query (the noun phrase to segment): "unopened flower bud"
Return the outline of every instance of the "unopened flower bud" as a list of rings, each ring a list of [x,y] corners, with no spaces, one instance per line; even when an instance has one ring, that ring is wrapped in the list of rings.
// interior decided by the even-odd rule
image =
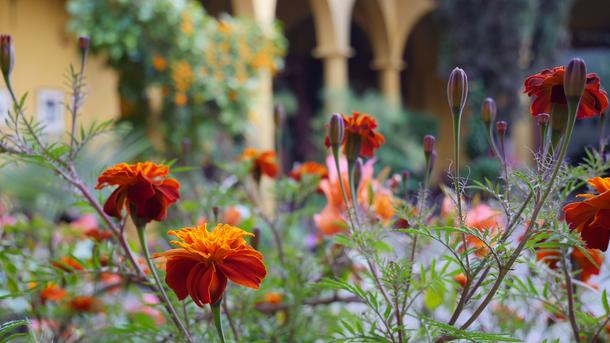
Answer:
[[[79,43],[79,47],[83,55],[86,55],[89,49],[90,45],[90,38],[86,36],[81,36],[78,41]]]
[[[278,104],[274,108],[274,123],[276,127],[277,128],[281,128],[283,124],[285,117],[285,110],[283,106]]]
[[[406,182],[408,181],[410,176],[410,172],[407,170],[403,170],[401,174],[402,178],[402,180],[404,183],[408,183]]]
[[[568,64],[565,70],[564,77],[564,93],[567,98],[580,98],[583,92],[585,86],[587,75],[585,62],[579,58],[573,58]]]
[[[434,136],[428,134],[424,136],[423,141],[423,150],[425,155],[428,156],[434,151],[435,147],[436,140]]]
[[[0,35],[0,69],[5,78],[9,77],[14,67],[14,48],[12,42],[12,37],[9,35]]]
[[[496,129],[498,134],[502,137],[504,136],[508,128],[508,123],[505,121],[498,121],[496,124]]]
[[[489,124],[495,121],[497,111],[497,107],[495,102],[492,98],[488,97],[483,101],[482,106],[481,113],[481,117],[486,126],[489,126]]]
[[[467,99],[468,91],[468,81],[466,73],[462,69],[458,68],[454,68],[449,77],[447,88],[447,94],[449,105],[452,110],[454,114],[461,114]]]
[[[550,115],[547,113],[540,113],[535,117],[537,122],[540,126],[545,126],[549,123],[550,119]]]
[[[329,139],[331,147],[337,147],[341,145],[343,141],[345,128],[345,124],[343,118],[340,114],[336,113],[331,116],[329,128]]]

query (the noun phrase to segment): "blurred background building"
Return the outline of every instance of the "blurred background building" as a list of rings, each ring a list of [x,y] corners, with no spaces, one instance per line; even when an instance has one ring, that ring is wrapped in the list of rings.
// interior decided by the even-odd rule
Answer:
[[[419,137],[431,131],[438,136],[440,171],[448,165],[451,148],[450,119],[445,97],[446,77],[453,66],[463,67],[471,78],[470,113],[477,113],[480,102],[488,95],[497,99],[501,118],[510,119],[514,159],[521,161],[527,160],[537,136],[526,110],[529,103],[520,92],[524,77],[543,68],[561,64],[574,54],[586,58],[591,70],[610,77],[610,2],[605,0],[518,0],[510,1],[454,0],[203,0],[198,1],[208,13],[217,17],[224,13],[252,18],[266,28],[278,20],[288,41],[284,69],[278,73],[260,72],[261,85],[255,95],[251,120],[256,129],[250,137],[252,144],[264,148],[272,148],[274,144],[272,106],[283,102],[288,112],[286,139],[283,140],[286,164],[311,158],[320,150],[320,138],[313,134],[332,111],[350,112],[356,100],[368,92],[377,93],[386,102],[377,109],[380,113],[394,106],[413,117]],[[15,86],[20,91],[31,90],[28,107],[51,128],[61,130],[64,120],[61,103],[66,91],[63,83],[66,64],[79,61],[73,33],[67,31],[66,0],[0,0],[0,31],[14,35],[17,54]],[[123,110],[117,91],[119,81],[113,71],[104,64],[104,54],[93,57],[87,73],[90,95],[85,106],[86,120],[105,118],[121,118]],[[471,160],[486,154],[485,142],[475,121],[465,118],[464,141],[470,146],[462,151]],[[6,94],[0,89],[0,108],[9,106]],[[592,144],[589,134],[575,139],[583,144]],[[592,123],[580,123],[588,131]],[[392,136],[390,140],[401,142],[401,137]],[[417,121],[425,117],[434,121]]]

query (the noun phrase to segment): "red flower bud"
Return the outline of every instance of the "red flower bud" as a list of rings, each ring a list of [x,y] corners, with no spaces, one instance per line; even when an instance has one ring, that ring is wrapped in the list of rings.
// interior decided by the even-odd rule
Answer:
[[[447,86],[447,96],[450,108],[456,113],[461,114],[467,98],[468,92],[468,81],[466,73],[461,68],[454,68],[450,75]]]
[[[564,75],[564,93],[567,98],[580,98],[583,92],[585,85],[587,77],[586,67],[585,63],[582,59],[578,58],[573,58],[566,67]]]
[[[505,121],[498,121],[496,124],[496,129],[497,131],[500,136],[504,136],[508,128],[508,123]]]
[[[79,48],[80,48],[82,53],[85,54],[88,52],[90,45],[90,38],[86,36],[83,36],[79,37]]]
[[[547,113],[540,113],[535,117],[538,124],[542,126],[547,125],[550,119],[550,115]]]
[[[9,35],[0,35],[0,69],[5,78],[9,77],[14,67],[14,48],[12,44],[12,37]]]
[[[335,147],[340,146],[343,142],[345,128],[344,119],[340,114],[336,113],[332,115],[330,122],[329,131],[328,139],[329,137],[330,146]]]
[[[495,101],[491,98],[489,97],[484,100],[482,104],[481,115],[483,122],[487,125],[488,125],[494,121],[495,121],[497,111],[497,107]]]
[[[425,155],[428,156],[433,152],[435,148],[435,144],[436,140],[434,136],[428,134],[424,136],[423,141],[423,150]]]
[[[408,170],[404,170],[401,174],[402,178],[402,180],[405,184],[407,182],[410,176],[410,172]]]

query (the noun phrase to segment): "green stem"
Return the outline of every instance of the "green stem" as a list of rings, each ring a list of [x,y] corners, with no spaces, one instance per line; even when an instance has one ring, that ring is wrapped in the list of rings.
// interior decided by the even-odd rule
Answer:
[[[454,189],[456,196],[456,203],[458,215],[458,221],[460,229],[464,227],[464,223],[462,214],[461,193],[460,187],[459,166],[460,161],[459,158],[461,118],[461,108],[454,108],[452,111],[452,118],[454,133],[454,147],[453,151],[454,157]],[[467,267],[466,274],[469,274],[470,270],[469,258],[467,252],[465,255],[466,269]],[[468,250],[466,239],[466,235],[462,232],[462,243],[465,251]]]
[[[192,337],[180,319],[177,312],[169,298],[159,277],[154,264],[152,261],[146,240],[145,228],[145,224],[138,225],[138,221],[137,219],[133,221],[136,225],[139,240],[149,268],[153,276],[158,289],[162,296],[163,302],[174,323],[183,336],[190,342],[193,342]]]
[[[226,343],[225,338],[222,326],[222,320],[221,316],[220,303],[222,302],[222,298],[221,300],[214,304],[210,304],[210,307],[212,311],[214,319],[215,326],[220,340],[222,343]]]

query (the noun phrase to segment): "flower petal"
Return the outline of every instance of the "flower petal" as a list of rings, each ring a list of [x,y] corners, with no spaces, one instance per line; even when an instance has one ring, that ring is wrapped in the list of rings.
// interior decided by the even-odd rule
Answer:
[[[258,289],[267,272],[264,264],[259,253],[254,250],[244,250],[228,257],[218,266],[224,275],[233,282],[246,287]]]

